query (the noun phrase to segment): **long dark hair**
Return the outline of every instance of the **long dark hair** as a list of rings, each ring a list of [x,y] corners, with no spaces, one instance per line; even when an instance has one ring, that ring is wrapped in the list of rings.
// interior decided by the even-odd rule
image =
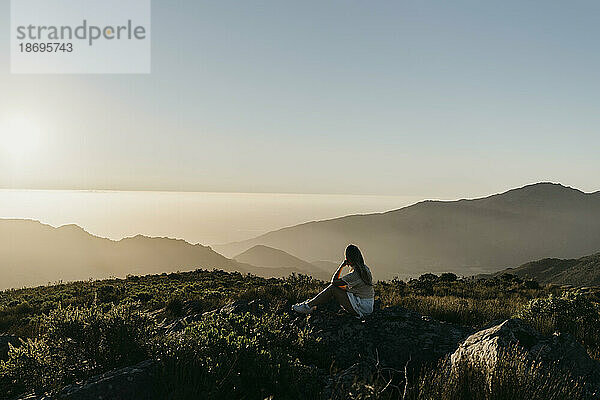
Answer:
[[[353,269],[357,271],[359,275],[365,284],[372,286],[372,276],[367,271],[362,253],[356,245],[350,244],[346,249],[345,253],[346,259],[352,267]]]

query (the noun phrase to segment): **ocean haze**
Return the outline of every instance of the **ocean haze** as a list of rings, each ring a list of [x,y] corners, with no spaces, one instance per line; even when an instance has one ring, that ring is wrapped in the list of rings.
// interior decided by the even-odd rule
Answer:
[[[415,196],[369,196],[302,194],[274,194],[166,192],[70,191],[48,191],[0,190],[0,218],[34,219],[56,227],[66,224],[76,224],[92,234],[115,240],[139,234],[183,239],[191,243],[218,244],[248,239],[272,230],[305,222],[359,213],[379,212],[397,208],[422,200]]]

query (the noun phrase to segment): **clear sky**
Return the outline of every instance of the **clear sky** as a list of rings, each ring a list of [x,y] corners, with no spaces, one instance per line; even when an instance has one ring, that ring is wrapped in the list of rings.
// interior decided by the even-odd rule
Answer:
[[[0,0],[0,126],[0,188],[158,190],[255,192],[379,194],[436,197],[457,197],[482,195],[538,181],[555,181],[589,191],[599,190],[600,108],[600,2],[596,1],[293,1],[153,1],[152,28],[152,75],[9,75],[9,0]],[[3,121],[16,119],[24,126],[37,127],[37,137],[17,137]]]

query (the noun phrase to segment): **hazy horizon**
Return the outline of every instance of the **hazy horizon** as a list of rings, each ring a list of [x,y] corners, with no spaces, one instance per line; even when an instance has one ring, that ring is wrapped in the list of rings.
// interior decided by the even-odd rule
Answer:
[[[287,276],[290,272],[309,273],[304,266],[273,265],[268,251],[256,253],[258,263],[242,264],[230,259],[260,243],[309,262],[326,261],[329,269],[341,258],[348,243],[357,244],[380,279],[415,276],[428,272],[453,272],[464,275],[493,272],[543,258],[578,258],[598,251],[600,192],[585,192],[565,184],[537,183],[498,193],[487,193],[474,197],[474,201],[420,202],[412,197],[372,196],[151,192],[0,190],[0,226],[4,239],[1,249],[4,285],[8,287],[67,280],[186,270],[197,268],[221,268],[266,276]],[[38,220],[53,227],[76,224],[92,235],[117,241],[95,238],[74,228],[56,229],[22,220]],[[212,250],[178,241],[157,239],[152,237],[181,239],[193,244],[211,245]],[[403,208],[418,202],[415,207]]]
[[[316,194],[261,193],[187,192],[84,190],[26,190],[0,189],[0,219],[32,219],[56,227],[74,223],[94,235],[116,240],[141,234],[152,237],[168,237],[211,246],[246,240],[274,230],[316,220],[324,220],[351,215],[384,212],[402,208],[426,200],[448,201],[486,197],[517,188],[513,187],[490,193],[480,193],[476,195],[460,195],[450,198],[437,198],[433,196],[395,196]],[[558,183],[564,186],[572,187],[565,183]]]
[[[168,237],[182,239],[194,244],[213,245],[248,239],[273,230],[314,220],[333,218],[358,213],[382,212],[412,204],[423,199],[409,196],[326,195],[318,194],[238,193],[178,192],[128,191],[87,191],[13,190],[0,189],[0,219],[33,219],[55,227],[70,224],[79,225],[91,234],[116,240],[137,235]]]

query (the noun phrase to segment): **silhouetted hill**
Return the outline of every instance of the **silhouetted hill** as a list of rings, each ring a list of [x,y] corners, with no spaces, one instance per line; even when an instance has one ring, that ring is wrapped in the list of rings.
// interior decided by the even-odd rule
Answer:
[[[572,258],[592,253],[600,249],[600,193],[585,193],[579,190],[553,183],[538,183],[480,199],[450,201],[424,201],[408,207],[384,213],[350,216],[329,220],[307,223],[274,231],[250,240],[214,247],[225,255],[236,254],[258,244],[275,247],[305,259],[334,261],[339,259],[347,243],[356,243],[364,250],[367,264],[371,266],[377,279],[386,279],[398,274],[417,274],[427,271],[437,272],[448,271],[469,275],[484,272],[494,272],[506,267],[520,265],[533,259],[548,257]]]
[[[313,264],[309,263],[281,250],[266,246],[261,245],[257,245],[234,257],[234,259],[240,262],[246,263],[265,268],[287,268],[292,272],[301,273],[323,279],[329,279],[334,271],[327,272]]]
[[[111,276],[124,276],[128,274],[143,274],[169,272],[199,268],[214,268],[245,273],[252,273],[262,276],[282,276],[281,272],[273,268],[267,269],[256,267],[226,258],[206,246],[191,244],[183,240],[164,238],[153,238],[140,235],[116,241],[91,235],[76,225],[67,225],[57,228],[30,220],[14,220],[0,219],[0,289],[45,284],[49,282],[103,278]]]
[[[524,264],[516,268],[510,268],[500,272],[502,273],[506,272],[517,275],[523,278],[530,278],[542,283],[568,284],[578,286],[595,286],[600,285],[600,253],[587,256],[577,259],[566,259],[548,258],[535,261]]]

